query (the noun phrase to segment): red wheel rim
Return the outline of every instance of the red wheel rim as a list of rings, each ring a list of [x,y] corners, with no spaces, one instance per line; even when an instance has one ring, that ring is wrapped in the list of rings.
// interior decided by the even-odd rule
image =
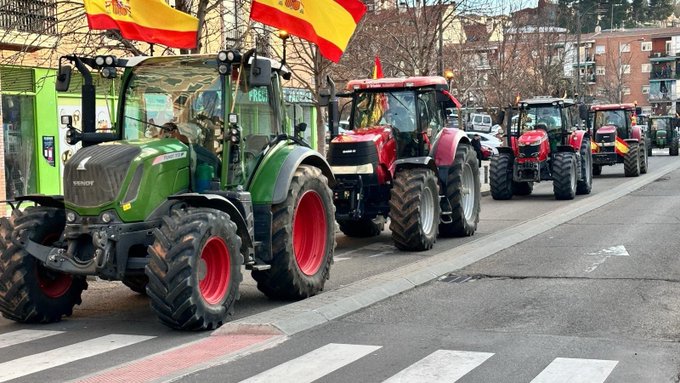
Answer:
[[[315,274],[320,268],[325,255],[327,238],[326,237],[327,227],[326,212],[320,195],[314,191],[307,191],[301,197],[296,208],[293,223],[293,244],[296,261],[301,271],[306,275],[310,276]]]
[[[40,262],[36,261],[36,275],[40,290],[49,298],[58,298],[64,295],[68,291],[72,284],[74,276],[49,269],[43,266]],[[59,234],[50,234],[44,238],[41,244],[46,245],[50,245],[59,238]]]
[[[228,288],[230,277],[230,254],[225,242],[221,237],[210,237],[202,249],[198,272],[199,288],[201,294],[204,300],[209,304],[218,304],[223,300]]]

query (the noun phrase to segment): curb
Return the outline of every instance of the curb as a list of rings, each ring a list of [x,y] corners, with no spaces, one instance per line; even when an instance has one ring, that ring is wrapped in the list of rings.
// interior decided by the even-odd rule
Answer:
[[[624,182],[618,187],[603,192],[595,196],[587,198],[525,222],[442,252],[423,260],[377,275],[355,282],[342,288],[320,294],[306,299],[234,321],[226,324],[219,331],[231,331],[238,326],[247,325],[266,325],[275,327],[288,336],[301,332],[351,313],[398,294],[429,282],[449,273],[471,264],[556,227],[562,224],[624,196],[654,181],[660,177],[680,167],[680,161],[665,166],[657,171]]]

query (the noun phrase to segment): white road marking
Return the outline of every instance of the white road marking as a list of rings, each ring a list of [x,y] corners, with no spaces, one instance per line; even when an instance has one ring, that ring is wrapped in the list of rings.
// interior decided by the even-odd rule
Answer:
[[[22,343],[28,342],[39,339],[63,333],[63,331],[37,330],[19,330],[17,331],[1,334],[0,335],[0,348],[7,347]]]
[[[342,367],[359,359],[372,352],[382,347],[380,346],[340,344],[331,343],[299,357],[279,365],[262,373],[241,382],[242,383],[274,382],[279,383],[310,383]]]
[[[537,376],[530,383],[600,383],[605,381],[619,361],[588,359],[562,358],[556,358]]]
[[[620,245],[611,247],[592,253],[586,255],[603,256],[602,259],[594,263],[585,270],[586,274],[594,271],[608,259],[613,256],[630,256],[626,249],[624,245]]]
[[[491,353],[445,350],[438,350],[389,378],[383,383],[419,383],[423,382],[434,383],[444,382],[451,383],[456,381],[483,363],[489,358],[495,354]]]
[[[352,258],[350,257],[342,257],[334,256],[334,258],[333,258],[335,262],[339,262],[349,260]]]
[[[97,338],[62,347],[48,351],[23,357],[0,364],[0,382],[4,382],[38,372],[117,349],[154,338],[153,336],[145,336],[114,334]]]

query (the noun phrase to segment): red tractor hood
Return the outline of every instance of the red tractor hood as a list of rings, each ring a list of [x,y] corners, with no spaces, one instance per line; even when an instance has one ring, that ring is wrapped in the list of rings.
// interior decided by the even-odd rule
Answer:
[[[528,145],[533,144],[537,142],[544,142],[547,138],[547,132],[543,130],[533,130],[524,133],[520,136],[518,141],[519,145]]]
[[[348,131],[335,137],[331,142],[334,143],[365,142],[374,141],[378,147],[389,139],[391,135],[391,128],[386,126],[374,126],[376,127],[363,128],[351,131]]]
[[[616,133],[617,130],[616,126],[611,125],[607,125],[605,126],[601,126],[601,127],[597,129],[597,133],[601,134],[605,134]]]

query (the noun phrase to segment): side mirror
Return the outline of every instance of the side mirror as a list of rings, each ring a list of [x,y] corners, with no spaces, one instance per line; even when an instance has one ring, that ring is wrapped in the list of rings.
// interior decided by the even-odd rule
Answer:
[[[295,135],[297,136],[300,134],[305,132],[307,127],[307,124],[303,122],[299,123],[300,124],[295,125]]]
[[[640,107],[636,107],[635,110],[635,114],[639,116],[641,113],[642,115],[642,108]]]
[[[266,86],[270,85],[271,81],[271,76],[272,72],[271,67],[271,62],[268,60],[255,57],[251,66],[250,70],[249,81],[251,86]]]
[[[58,92],[64,92],[68,90],[70,85],[72,70],[71,66],[60,66],[58,72],[56,81],[55,86],[55,90]]]
[[[588,118],[589,107],[585,104],[580,104],[579,107],[579,117],[583,120],[587,120]]]
[[[70,145],[75,145],[83,139],[83,134],[71,126],[72,127],[69,127],[66,133],[66,142]]]

